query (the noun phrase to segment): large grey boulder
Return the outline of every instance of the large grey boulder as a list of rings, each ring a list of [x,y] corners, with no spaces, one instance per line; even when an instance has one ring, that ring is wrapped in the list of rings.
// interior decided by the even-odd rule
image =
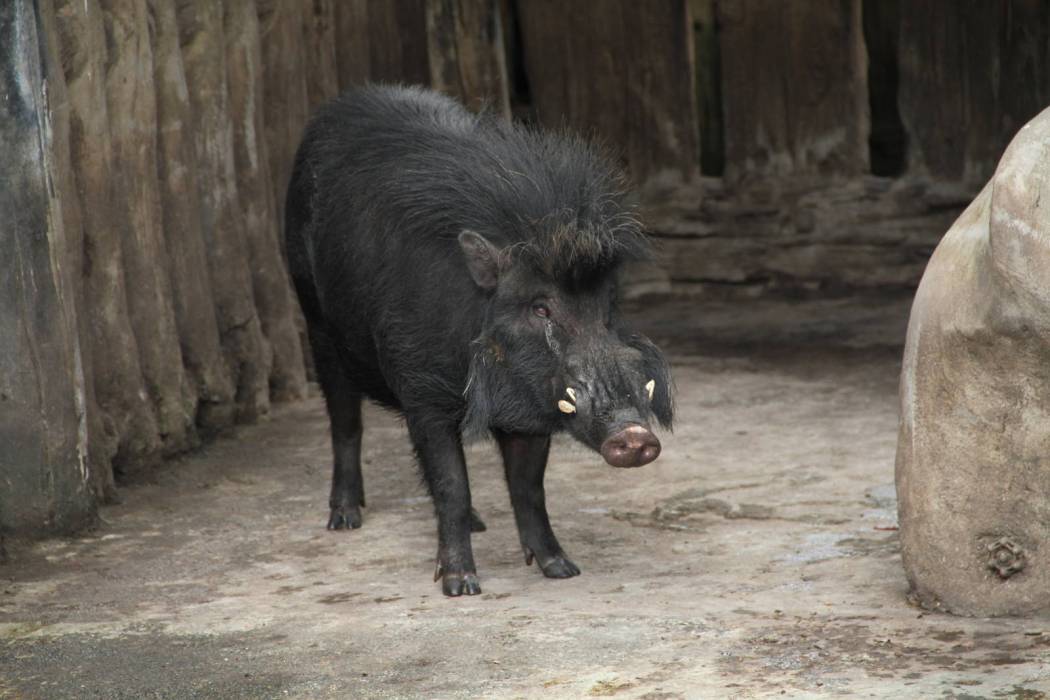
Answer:
[[[968,616],[1023,615],[1050,612],[1050,110],[1046,110],[1024,127],[1009,145],[991,181],[954,224],[935,251],[918,290],[910,320],[901,381],[901,418],[896,470],[903,561],[914,596],[925,606]]]

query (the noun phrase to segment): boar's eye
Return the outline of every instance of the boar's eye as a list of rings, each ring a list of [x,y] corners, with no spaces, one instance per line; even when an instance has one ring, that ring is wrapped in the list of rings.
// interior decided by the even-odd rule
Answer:
[[[550,309],[544,301],[533,301],[531,308],[533,313],[542,318],[549,318],[551,314]]]

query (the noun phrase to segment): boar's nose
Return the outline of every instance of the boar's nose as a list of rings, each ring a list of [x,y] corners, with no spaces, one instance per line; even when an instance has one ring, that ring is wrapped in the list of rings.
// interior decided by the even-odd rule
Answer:
[[[651,463],[659,456],[661,449],[660,442],[652,432],[640,425],[630,425],[607,438],[601,446],[600,453],[608,464],[615,467],[638,467]]]

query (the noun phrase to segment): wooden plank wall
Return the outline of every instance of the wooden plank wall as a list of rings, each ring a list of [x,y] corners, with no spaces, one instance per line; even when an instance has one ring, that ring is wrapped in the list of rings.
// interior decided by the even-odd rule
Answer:
[[[937,0],[918,0],[904,4],[900,14],[900,110],[909,138],[908,168],[911,172],[949,181],[964,181],[980,185],[989,178],[1011,137],[1031,118],[1050,103],[1050,4],[1037,0],[1015,0],[993,3],[961,3],[950,12]]]
[[[861,30],[861,0],[787,0],[736,0],[716,3],[721,32],[722,91],[726,134],[726,176],[728,180],[817,173],[826,177],[868,172],[868,113],[867,64]]]
[[[685,0],[669,0],[653,3],[617,0],[595,3],[567,3],[556,0],[524,0],[517,5],[520,34],[533,105],[538,122],[551,127],[567,126],[601,140],[620,156],[639,184],[655,177],[680,181],[691,179],[698,171],[699,136],[693,66],[692,34]]]
[[[647,197],[678,196],[674,217],[654,225],[674,255],[663,274],[675,282],[713,281],[738,286],[792,278],[803,286],[912,283],[947,217],[986,179],[1011,135],[1050,100],[1050,7],[1042,0],[956,3],[949,0],[888,0],[874,13],[868,0],[608,0],[597,2],[540,0],[7,0],[1,6],[0,68],[4,73],[3,176],[23,189],[3,188],[3,215],[25,224],[0,230],[0,296],[0,487],[0,515],[0,531],[45,532],[70,527],[126,481],[236,423],[264,418],[272,403],[301,397],[308,391],[301,323],[283,264],[280,236],[285,190],[300,135],[312,109],[342,89],[368,81],[418,83],[443,90],[474,108],[509,117],[513,92],[515,113],[552,128],[570,128],[606,143]],[[892,178],[872,178],[870,154],[882,138],[899,151]],[[712,159],[705,171],[725,177],[700,179],[701,157]],[[879,65],[869,71],[869,37]]]

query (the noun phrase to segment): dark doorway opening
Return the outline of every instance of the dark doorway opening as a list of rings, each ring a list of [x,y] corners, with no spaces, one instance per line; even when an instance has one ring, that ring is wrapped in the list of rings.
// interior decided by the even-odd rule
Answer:
[[[725,154],[723,112],[721,88],[720,33],[714,3],[707,0],[692,0],[689,5],[693,28],[697,105],[698,110],[701,174],[711,176],[723,176],[725,168]]]
[[[863,4],[863,31],[868,53],[868,83],[871,124],[869,140],[869,151],[871,172],[876,175],[892,177],[902,175],[907,166],[908,137],[901,118],[898,105],[898,45],[900,21],[900,0],[880,0]]]

